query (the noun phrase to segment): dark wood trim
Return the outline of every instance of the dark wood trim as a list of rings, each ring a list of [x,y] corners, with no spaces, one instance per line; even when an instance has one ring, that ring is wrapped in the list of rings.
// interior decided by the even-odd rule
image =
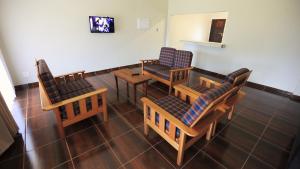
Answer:
[[[292,100],[300,102],[300,96],[294,94],[290,92],[279,89],[264,85],[248,81],[246,85],[247,86],[251,88],[252,88],[268,92],[274,94],[289,98]],[[126,68],[135,68],[140,66],[140,64],[134,64],[130,65],[123,66],[107,69],[101,70],[99,71],[89,72],[85,74],[88,77],[90,77],[107,73],[109,73],[116,70]],[[211,76],[216,78],[223,79],[226,77],[225,75],[210,71],[202,69],[195,67],[193,67],[193,70],[203,74]],[[38,87],[38,82],[34,82],[32,83],[14,86],[16,91],[25,89],[26,88],[31,88]]]
[[[129,65],[123,66],[107,69],[106,69],[98,71],[89,72],[85,73],[86,78],[87,77],[90,77],[103,74],[112,72],[113,71],[120,69],[129,68],[135,68],[140,66],[140,64],[133,64]],[[21,85],[18,85],[14,86],[16,92],[17,91],[22,90],[27,88],[31,88],[38,87],[38,82],[34,82],[30,83]]]
[[[293,94],[293,93],[279,89],[264,85],[248,81],[246,84],[248,87],[260,90],[274,94],[289,98],[289,99],[297,101],[300,101],[300,96],[294,95]],[[213,72],[206,70],[195,67],[192,69],[200,73],[207,75],[212,76],[216,78],[223,79],[226,77],[225,75],[214,72]]]

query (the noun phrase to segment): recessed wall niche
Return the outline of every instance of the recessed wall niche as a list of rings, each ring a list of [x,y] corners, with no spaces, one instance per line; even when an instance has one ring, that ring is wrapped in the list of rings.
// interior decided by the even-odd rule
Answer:
[[[196,43],[201,45],[217,47],[224,47],[223,42],[223,37],[226,36],[224,33],[225,24],[228,17],[228,12],[208,12],[210,13],[205,13],[183,14],[173,15],[169,17],[170,19],[168,27],[168,45],[171,46],[180,48],[182,46],[182,42],[191,42]]]

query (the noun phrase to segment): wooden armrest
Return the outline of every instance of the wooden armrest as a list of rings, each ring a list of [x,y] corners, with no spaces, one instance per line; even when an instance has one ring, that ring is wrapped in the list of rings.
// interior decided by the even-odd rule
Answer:
[[[193,67],[189,67],[185,68],[181,68],[171,69],[170,71],[171,73],[174,72],[187,70],[191,70],[192,68]]]
[[[166,119],[172,123],[179,129],[183,132],[187,134],[189,136],[194,137],[198,135],[198,132],[194,129],[187,126],[175,117],[173,116],[165,110],[159,106],[149,99],[145,97],[144,96],[141,100],[142,102],[152,108],[161,115],[165,117],[165,119]]]
[[[213,84],[217,86],[221,86],[221,83],[218,82],[207,78],[202,76],[198,79],[200,80],[200,85],[203,81],[210,84]]]
[[[42,102],[42,110],[47,111],[52,110],[61,106],[65,106],[64,105],[78,101],[92,96],[95,95],[105,93],[107,92],[107,88],[101,88],[99,89],[98,89],[94,91],[81,95],[65,100],[59,102],[54,104],[46,104]]]
[[[174,87],[175,91],[177,91],[184,95],[186,95],[192,98],[196,98],[195,99],[199,97],[201,94],[202,96],[202,94],[195,90],[189,87],[182,84],[178,84],[180,85],[175,85]]]
[[[55,78],[58,78],[72,75],[79,74],[83,74],[86,72],[83,70],[79,71],[69,73],[56,76]]]

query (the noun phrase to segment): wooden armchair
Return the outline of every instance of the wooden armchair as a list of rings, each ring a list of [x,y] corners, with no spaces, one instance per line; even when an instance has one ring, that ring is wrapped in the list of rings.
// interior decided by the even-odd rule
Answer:
[[[191,146],[203,136],[206,134],[206,138],[208,141],[211,137],[215,121],[225,113],[228,107],[225,104],[230,96],[237,91],[237,88],[228,83],[226,83],[217,88],[209,90],[197,98],[189,101],[189,97],[194,98],[195,94],[190,92],[184,93],[186,97],[182,97],[177,90],[176,85],[175,88],[176,97],[170,95],[153,101],[145,97],[141,99],[143,103],[144,111],[144,132],[147,136],[149,132],[149,127],[151,128],[162,137],[178,151],[177,160],[177,164],[181,166],[185,150]]]
[[[155,59],[141,60],[142,66],[142,73],[147,75],[151,77],[153,79],[161,82],[169,86],[169,94],[171,94],[173,86],[177,84],[180,84],[188,81],[189,73],[192,68],[191,65],[192,58],[193,56],[192,52],[180,50],[175,50],[177,49],[166,47],[162,47],[159,59]]]
[[[227,115],[227,119],[231,121],[235,106],[245,95],[245,93],[239,90],[246,84],[246,83],[252,71],[249,70],[245,68],[242,68],[227,75],[223,83],[225,82],[229,82],[230,83],[235,87],[237,91],[232,96],[237,95],[227,100],[227,102],[222,106],[227,108],[222,111],[229,110],[224,115],[228,114]],[[220,82],[214,81],[210,79],[204,77],[200,77],[199,80],[199,84],[195,86],[189,87],[181,84],[179,85],[174,86],[176,92],[175,94],[183,99],[187,99],[192,101],[196,100],[199,96],[203,95],[207,90],[219,87],[223,84]],[[215,122],[213,127],[212,134],[213,136],[215,133],[215,131],[217,123],[222,117],[221,115]]]
[[[57,122],[59,129],[60,134],[63,138],[65,136],[64,131],[64,127],[65,127],[80,121],[95,115],[100,112],[103,113],[103,120],[106,121],[108,120],[107,107],[107,99],[106,101],[107,89],[105,88],[101,88],[95,90],[89,82],[84,79],[84,71],[81,71],[62,75],[54,78],[47,65],[44,60],[38,60],[36,63],[37,71],[37,75],[39,82],[39,87],[41,102],[42,110],[46,111],[53,110],[56,116]]]

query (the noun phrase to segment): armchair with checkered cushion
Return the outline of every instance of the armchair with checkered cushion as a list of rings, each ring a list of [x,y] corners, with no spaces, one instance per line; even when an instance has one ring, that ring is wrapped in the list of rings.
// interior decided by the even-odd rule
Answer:
[[[190,51],[177,50],[173,48],[167,47],[162,47],[161,50],[160,54],[159,59],[145,60],[141,60],[142,64],[142,73],[148,75],[153,79],[161,82],[169,86],[169,94],[171,94],[174,85],[182,83],[187,82],[191,68],[191,64],[193,55]]]
[[[175,96],[170,95],[156,100],[151,100],[145,97],[141,99],[143,103],[144,113],[144,132],[147,136],[149,132],[149,128],[151,128],[162,137],[178,151],[177,160],[179,167],[182,163],[184,151],[194,144],[199,139],[206,134],[206,140],[210,139],[214,124],[217,119],[229,110],[225,103],[233,99],[233,94],[237,92],[238,88],[232,86],[232,84],[228,82],[221,85],[215,88],[209,89],[193,100],[189,99],[196,96],[192,93],[185,93],[185,97],[178,92],[175,85]]]
[[[173,88],[175,88],[177,93],[175,93],[184,99],[189,95],[189,99],[192,101],[196,100],[199,96],[203,95],[207,90],[219,87],[220,86],[224,83],[230,83],[235,87],[237,88],[237,92],[232,95],[239,93],[239,96],[234,99],[230,99],[225,105],[228,107],[226,108],[231,110],[230,111],[223,115],[227,115],[227,120],[231,120],[234,110],[235,106],[238,101],[244,97],[245,93],[239,90],[246,84],[246,83],[252,71],[246,68],[241,68],[231,73],[226,76],[224,81],[222,82],[218,82],[204,77],[200,77],[199,80],[200,80],[198,85],[192,86],[188,86],[180,84],[181,85],[177,85]],[[214,135],[217,123],[222,117],[215,122],[213,129],[212,134],[213,135]]]
[[[37,75],[39,82],[39,87],[42,109],[45,111],[53,110],[56,115],[57,123],[59,130],[61,136],[64,137],[64,127],[68,126],[95,115],[99,113],[103,113],[103,120],[107,121],[108,117],[107,112],[107,102],[106,98],[107,92],[107,88],[103,88],[95,89],[84,77],[84,71],[81,71],[68,74],[61,75],[54,78],[48,67],[44,59],[40,60],[36,61]]]

